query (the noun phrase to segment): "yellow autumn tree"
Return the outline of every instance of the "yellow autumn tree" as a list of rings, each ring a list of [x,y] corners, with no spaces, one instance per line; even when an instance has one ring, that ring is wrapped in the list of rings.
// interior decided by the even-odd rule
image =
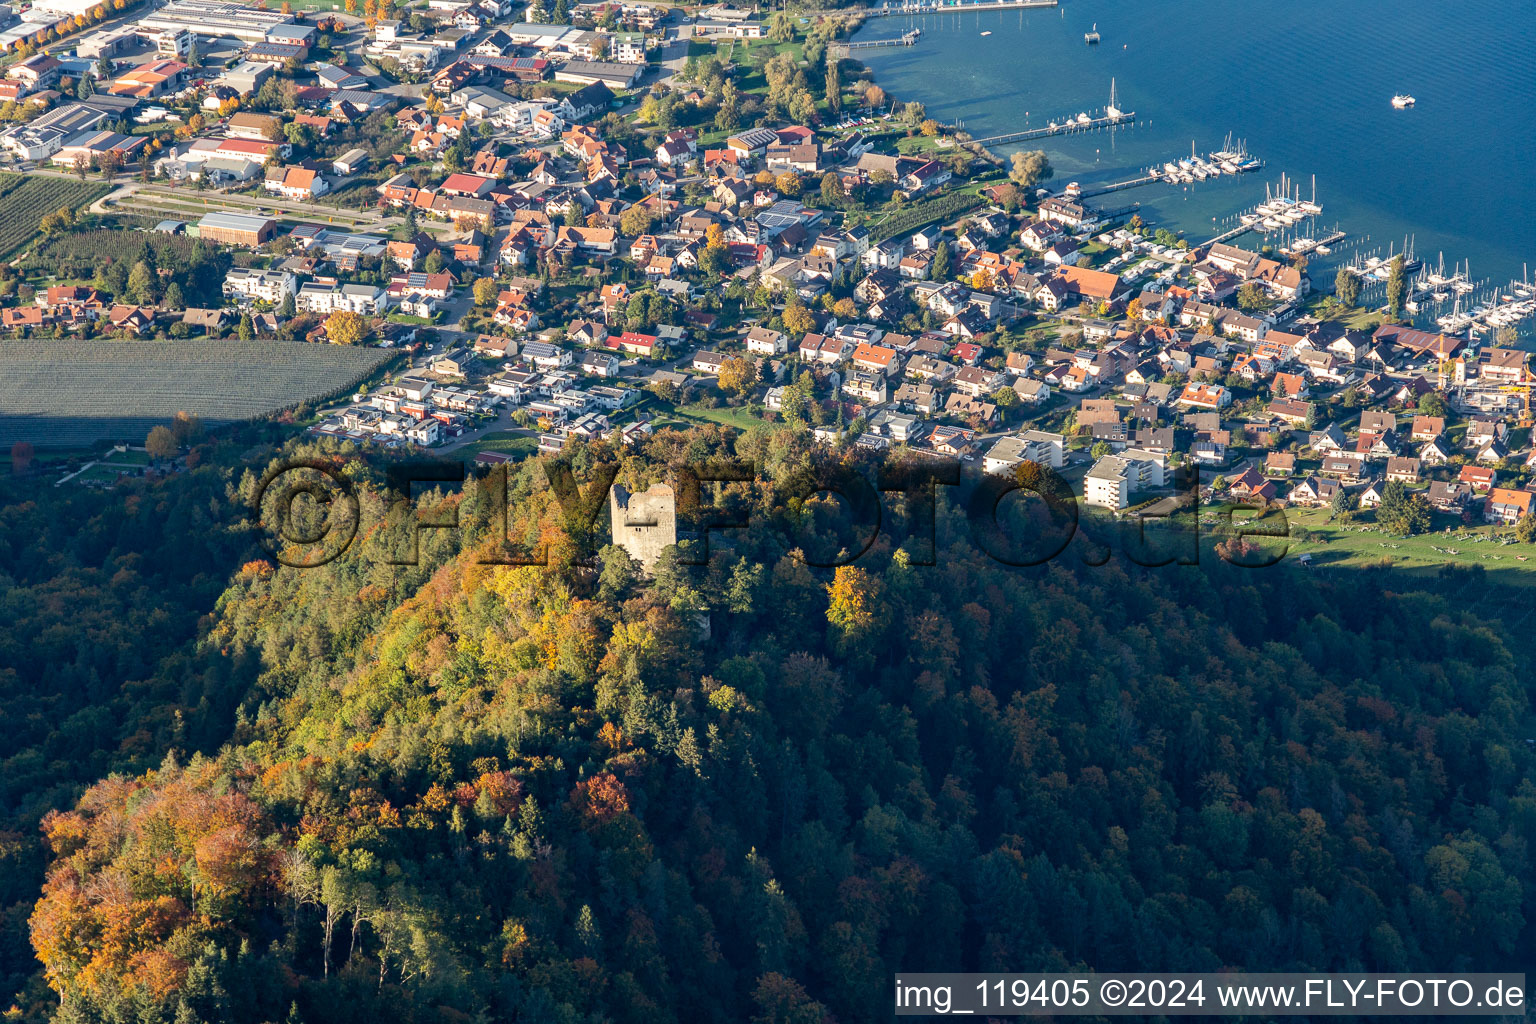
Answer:
[[[721,389],[740,396],[745,396],[756,386],[759,374],[758,361],[748,356],[734,356],[725,360],[720,369],[718,378]]]
[[[867,660],[873,653],[873,644],[886,624],[887,612],[883,602],[883,583],[865,570],[853,565],[843,565],[835,569],[832,583],[827,585],[829,600],[826,615],[834,648],[856,661]]]
[[[340,310],[331,314],[325,321],[327,337],[332,343],[346,345],[356,345],[362,342],[368,333],[367,321],[358,313],[346,310]]]
[[[783,323],[786,331],[797,336],[802,335],[814,329],[815,321],[812,315],[797,295],[792,295],[783,313]]]

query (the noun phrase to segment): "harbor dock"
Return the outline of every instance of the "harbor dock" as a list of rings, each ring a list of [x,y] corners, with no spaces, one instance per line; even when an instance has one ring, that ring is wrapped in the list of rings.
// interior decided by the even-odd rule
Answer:
[[[1127,189],[1164,181],[1164,176],[1157,174],[1150,174],[1144,176],[1083,190],[1079,192],[1080,197],[1086,199]]]
[[[980,11],[1051,8],[1059,6],[1059,0],[972,0],[965,2],[956,1],[947,3],[929,2],[893,3],[872,7],[856,12],[865,18],[950,14]],[[842,14],[853,13],[852,9],[845,8],[819,12],[804,12],[808,15],[813,13]]]
[[[1045,127],[1029,129],[971,140],[983,146],[1009,144],[1033,139],[1091,131],[1096,129],[1130,125],[1136,120],[1135,112],[1117,112],[1096,117],[1079,116],[1064,123],[1052,123]]]
[[[852,51],[882,47],[913,46],[921,39],[921,29],[914,28],[901,36],[890,39],[844,42],[832,44],[828,49],[835,55],[845,57],[849,56]]]

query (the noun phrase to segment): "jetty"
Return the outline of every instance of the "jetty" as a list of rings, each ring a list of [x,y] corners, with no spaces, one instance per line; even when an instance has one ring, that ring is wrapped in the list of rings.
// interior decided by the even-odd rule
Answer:
[[[1134,122],[1136,117],[1135,112],[1117,112],[1092,118],[1084,114],[1063,123],[1052,123],[1045,127],[1029,129],[971,140],[983,146],[1007,144],[1052,136],[1071,134],[1118,126],[1127,126]]]
[[[1199,249],[1226,242],[1256,229],[1256,224],[1240,224],[1239,225],[1201,243],[1193,248]]]
[[[1345,239],[1348,235],[1344,230],[1336,230],[1320,238],[1303,238],[1297,239],[1290,244],[1282,247],[1278,250],[1283,256],[1292,257],[1307,255],[1317,251],[1321,256],[1329,254],[1328,247],[1332,246]]]
[[[1134,112],[1121,110],[1118,105],[1115,81],[1112,77],[1109,102],[1103,115],[1091,116],[1084,111],[1062,123],[1050,122],[1047,127],[1030,129],[971,140],[983,146],[995,144],[999,145],[1045,137],[1077,133],[1118,126],[1127,126],[1134,122],[1136,116]]]
[[[849,56],[851,51],[882,47],[913,46],[919,41],[922,33],[920,28],[914,28],[899,37],[888,39],[833,43],[828,50],[837,56],[845,57]]]
[[[923,2],[891,3],[865,8],[854,7],[807,10],[798,12],[800,17],[811,18],[819,16],[841,16],[856,15],[864,19],[883,17],[912,17],[941,14],[955,14],[975,11],[1016,10],[1058,7],[1060,0],[963,0],[952,2]]]
[[[1149,174],[1139,177],[1083,190],[1079,193],[1082,198],[1089,198],[1154,183],[1160,182],[1165,180],[1161,174]]]

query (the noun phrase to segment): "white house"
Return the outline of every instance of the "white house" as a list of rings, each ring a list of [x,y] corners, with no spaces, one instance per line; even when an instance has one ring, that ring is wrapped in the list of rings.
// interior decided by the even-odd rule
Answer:
[[[999,438],[983,457],[983,469],[989,473],[1008,473],[1021,462],[1028,461],[1058,469],[1062,467],[1064,460],[1065,437],[1060,434],[1031,430],[1018,435]]]
[[[296,279],[293,274],[283,271],[236,267],[226,274],[222,289],[224,296],[248,302],[257,300],[275,304],[281,303],[285,295],[295,293]]]
[[[340,285],[315,282],[307,282],[299,288],[296,299],[296,306],[308,311],[323,314],[339,311],[348,311],[366,315],[376,315],[388,308],[388,296],[384,290],[376,286],[357,284]]]
[[[788,350],[788,337],[781,332],[761,327],[754,327],[748,332],[746,346],[748,351],[756,355],[773,357],[786,354]]]
[[[1088,504],[1111,509],[1120,509],[1128,506],[1130,494],[1164,485],[1164,459],[1161,454],[1141,449],[1127,449],[1119,455],[1107,455],[1099,459],[1084,477],[1084,501]]]

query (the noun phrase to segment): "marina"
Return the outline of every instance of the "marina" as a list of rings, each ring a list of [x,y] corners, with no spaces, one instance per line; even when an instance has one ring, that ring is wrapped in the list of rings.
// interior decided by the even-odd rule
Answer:
[[[1262,169],[1263,161],[1249,154],[1241,141],[1234,143],[1229,133],[1222,148],[1200,157],[1195,154],[1195,144],[1191,143],[1191,157],[1146,167],[1146,173],[1133,178],[1085,188],[1074,182],[1068,186],[1068,193],[1076,198],[1089,198],[1155,183],[1187,184],[1228,175],[1236,175]]]
[[[1260,169],[1264,164],[1247,152],[1245,143],[1241,141],[1234,144],[1229,134],[1222,148],[1203,157],[1196,154],[1196,146],[1192,140],[1190,157],[1167,161],[1160,166],[1149,168],[1150,177],[1172,183],[1186,184],[1227,175],[1235,175]]]
[[[1336,228],[1332,232],[1321,238],[1306,237],[1295,239],[1290,243],[1282,246],[1278,249],[1281,255],[1291,258],[1313,254],[1326,256],[1331,254],[1331,247],[1347,238],[1347,232]]]
[[[1377,24],[1354,8],[1309,0],[1271,12],[1273,30],[1305,49],[1298,74],[1282,89],[1237,91],[1210,88],[1212,81],[1241,81],[1253,68],[1232,45],[1233,8],[1209,0],[1197,0],[1173,17],[1163,8],[1106,0],[1096,5],[924,19],[921,45],[868,50],[866,60],[887,93],[923,100],[929,116],[965,129],[1003,158],[1017,147],[1045,150],[1055,172],[1051,191],[1076,180],[1084,197],[1119,193],[1142,201],[1144,218],[1196,241],[1241,227],[1234,217],[1266,199],[1252,174],[1199,178],[1180,162],[1191,157],[1190,138],[1207,162],[1230,126],[1263,161],[1261,177],[1273,184],[1282,170],[1302,184],[1302,199],[1309,198],[1312,173],[1327,207],[1319,219],[1265,226],[1260,216],[1251,242],[1278,247],[1324,236],[1336,219],[1349,238],[1307,252],[1314,287],[1327,291],[1339,266],[1371,243],[1416,234],[1420,255],[1466,258],[1497,282],[1519,277],[1522,260],[1536,261],[1536,196],[1507,168],[1523,166],[1536,142],[1536,121],[1510,118],[1486,96],[1529,94],[1528,47],[1536,27],[1509,32],[1510,20],[1487,9],[1416,8],[1403,12],[1393,38],[1383,41]],[[1100,122],[1105,131],[1060,130],[1063,114],[1103,114],[1092,102],[1110,76],[1118,78],[1121,108],[1136,111],[1134,124]],[[1481,45],[1492,40],[1492,52],[1470,76],[1447,67],[1425,67],[1414,57],[1452,44]],[[866,22],[857,39],[898,36],[913,26],[886,16]],[[1191,50],[1202,55],[1200,75],[1176,73],[1166,55]],[[1431,154],[1456,169],[1451,179],[1424,173]],[[1412,108],[1393,108],[1394,94],[1416,97]],[[1084,46],[1096,21],[1102,43]],[[1346,144],[1322,145],[1320,139],[1348,140]]]
[[[1414,275],[1407,280],[1404,311],[1417,327],[1476,338],[1487,334],[1497,339],[1504,330],[1524,335],[1536,322],[1536,286],[1530,282],[1528,269],[1517,279],[1500,286],[1490,280],[1473,278],[1469,261],[1454,263],[1448,271],[1442,253],[1432,265],[1415,258],[1412,240],[1407,238],[1400,253],[1392,244],[1384,255],[1379,249],[1370,253],[1360,252],[1342,267],[1361,281],[1363,295],[1369,295],[1371,304],[1376,304],[1390,276],[1393,261],[1401,255],[1406,273]]]
[[[1236,215],[1234,225],[1206,241],[1204,245],[1226,242],[1250,232],[1268,234],[1293,230],[1305,221],[1322,213],[1322,206],[1317,200],[1314,176],[1311,198],[1301,199],[1299,186],[1293,188],[1287,177],[1283,175],[1277,188],[1266,185],[1266,197],[1263,203]],[[1308,238],[1296,238],[1289,244],[1293,247],[1303,247],[1295,255],[1314,253],[1327,256],[1330,251],[1327,247],[1346,237],[1344,232],[1335,229],[1334,233],[1321,241]]]

